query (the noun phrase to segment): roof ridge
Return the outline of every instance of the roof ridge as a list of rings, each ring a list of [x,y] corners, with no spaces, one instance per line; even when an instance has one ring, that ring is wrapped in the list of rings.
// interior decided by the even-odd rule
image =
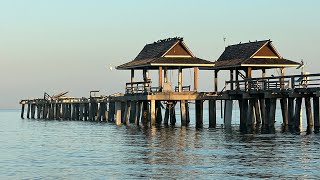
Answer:
[[[183,37],[178,37],[178,36],[171,38],[161,39],[150,44],[157,44],[165,42],[171,41],[175,40],[174,41],[178,40],[183,41]]]
[[[259,40],[253,41],[248,40],[250,41],[248,42],[243,43],[241,42],[237,44],[228,45],[227,47],[235,46],[240,45],[248,44],[253,43],[266,42],[273,42],[269,39],[265,40],[261,40],[257,41]]]

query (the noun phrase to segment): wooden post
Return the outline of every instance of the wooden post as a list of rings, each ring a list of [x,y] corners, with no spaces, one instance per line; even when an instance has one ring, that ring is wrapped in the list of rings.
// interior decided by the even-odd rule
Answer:
[[[71,106],[71,120],[76,120],[75,115],[76,117],[76,110],[75,112],[76,108],[76,104],[74,103],[70,104]]]
[[[263,98],[259,99],[260,110],[261,114],[262,125],[265,125],[266,123],[266,113],[265,100],[266,99]]]
[[[198,90],[198,78],[199,68],[198,67],[194,67],[194,91],[197,92]]]
[[[131,84],[131,93],[134,93],[133,89],[134,75],[134,69],[131,69],[131,76],[130,80]]]
[[[179,91],[177,92],[182,92],[182,69],[180,66],[178,69],[178,85]]]
[[[312,112],[311,107],[312,109],[311,104],[311,102],[310,97],[305,97],[305,105],[306,111],[307,125],[308,129],[312,129],[313,125]]]
[[[257,98],[256,98],[252,100],[255,102],[254,103],[254,107],[255,121],[257,125],[260,125],[261,123],[261,115],[259,107],[259,102]]]
[[[82,121],[83,121],[84,115],[84,103],[80,103],[79,106],[79,120]]]
[[[151,126],[155,126],[156,122],[156,111],[155,113],[156,109],[155,104],[155,100],[151,100],[150,106],[151,120]]]
[[[149,106],[147,101],[143,101],[142,103],[142,105],[143,103],[142,108],[141,123],[145,126],[147,125],[148,119],[150,113],[148,109],[149,109],[148,105]]]
[[[314,119],[314,129],[317,134],[319,132],[320,122],[319,106],[319,97],[313,97],[313,103]]]
[[[181,121],[181,126],[186,126],[187,124],[187,122],[186,109],[184,100],[181,100],[180,103],[180,107]]]
[[[129,122],[131,123],[135,123],[136,113],[136,106],[137,102],[135,101],[131,101],[130,104],[130,115]]]
[[[170,110],[170,123],[173,127],[175,125],[176,121],[176,117],[175,106],[175,102],[172,102]]]
[[[25,104],[22,104],[21,113],[21,118],[24,119],[24,114]]]
[[[218,91],[218,70],[214,70],[214,92],[217,93]]]
[[[240,85],[238,81],[239,81],[239,72],[236,68],[235,72],[236,70],[236,77],[235,77],[237,82],[236,83],[236,90],[240,90]]]
[[[115,102],[114,101],[110,101],[109,103],[109,107],[108,110],[109,108],[108,115],[108,120],[112,122],[114,121],[115,109]]]
[[[224,115],[224,124],[226,128],[230,128],[231,127],[232,115],[233,101],[231,100],[225,100]]]
[[[35,119],[35,104],[31,104],[31,119]]]
[[[234,70],[232,70],[234,69],[230,70],[230,81],[232,81],[234,80]],[[230,84],[230,90],[234,90],[234,83],[232,82]]]
[[[131,105],[129,101],[126,102],[125,110],[123,116],[124,114],[124,122],[128,127],[129,123],[129,117],[130,113]]]
[[[187,125],[189,125],[190,121],[189,107],[189,103],[188,100],[185,100],[186,114],[187,121]]]
[[[167,83],[168,81],[167,71],[167,67],[164,67],[164,83]]]
[[[249,67],[247,69],[247,75],[246,73],[247,78],[252,78],[252,69],[253,68]],[[248,82],[248,87],[247,85],[249,91],[251,88],[251,82]]]
[[[159,83],[158,81],[159,85],[157,86],[159,86],[159,90],[163,89],[162,88],[162,80],[163,82],[162,77],[163,77],[162,72],[162,67],[159,67],[158,77],[159,75],[158,79]]]
[[[162,114],[161,105],[161,101],[156,101],[156,124],[160,125],[162,122]]]
[[[37,104],[37,119],[41,119],[41,105],[39,104]]]
[[[135,120],[135,124],[138,125],[139,125],[139,122],[142,110],[142,102],[140,101],[139,100],[136,104],[137,108],[136,106]]]
[[[30,119],[30,112],[31,108],[30,110],[31,106],[31,105],[28,101],[27,112],[27,119]]]
[[[115,104],[115,109],[116,121],[116,125],[119,126],[121,125],[121,108],[122,110],[121,105],[122,104],[121,101],[116,101]]]
[[[171,103],[170,105],[169,101],[167,101],[165,112],[164,123],[164,125],[168,125],[169,120],[170,116]]]
[[[250,130],[253,128],[254,124],[254,99],[249,99],[248,114],[247,123],[246,123],[249,128],[250,126]]]
[[[216,128],[216,100],[210,100],[208,101],[209,103],[209,128]]]
[[[283,121],[283,125],[286,126],[287,126],[289,122],[288,117],[288,106],[287,99],[285,98],[281,98],[280,101],[281,108]]]
[[[203,126],[203,104],[202,100],[196,100],[195,102],[196,118],[196,128],[202,128]]]
[[[271,119],[270,123],[271,127],[274,127],[275,121],[276,109],[276,105],[277,99],[276,98],[272,98],[271,101],[271,105],[270,109],[271,113],[270,114],[271,116],[270,121]]]
[[[266,112],[264,113],[266,113],[265,118],[266,118],[264,126],[267,127],[271,126],[270,125],[271,119],[272,117],[271,112],[272,114],[271,109],[271,100],[270,98],[266,98],[265,101]]]
[[[296,100],[296,105],[295,110],[294,121],[295,129],[298,131],[300,131],[300,124],[301,126],[300,119],[301,115],[300,111],[301,113],[302,98],[303,97],[297,97]]]
[[[290,128],[291,126],[291,129],[294,125],[294,98],[290,97],[288,99],[288,124]]]

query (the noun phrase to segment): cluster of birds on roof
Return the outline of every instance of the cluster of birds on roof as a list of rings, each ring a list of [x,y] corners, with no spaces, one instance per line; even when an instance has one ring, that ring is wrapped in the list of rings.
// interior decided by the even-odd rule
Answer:
[[[183,40],[183,37],[175,37],[171,38],[163,39],[157,41],[152,44],[155,44],[165,42],[171,41],[174,40]]]
[[[258,40],[254,40],[256,41],[252,41],[254,42],[258,42]],[[250,39],[248,43],[251,43]],[[271,41],[269,38],[268,41]],[[241,44],[242,44],[242,42],[238,43]],[[225,39],[224,38],[224,40],[225,40]]]

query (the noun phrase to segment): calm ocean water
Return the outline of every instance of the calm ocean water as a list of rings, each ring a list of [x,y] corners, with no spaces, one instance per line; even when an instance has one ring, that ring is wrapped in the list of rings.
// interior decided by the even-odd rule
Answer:
[[[177,123],[177,127],[163,128],[147,128],[132,126],[124,126],[118,127],[111,123],[97,123],[93,122],[34,120],[20,119],[20,110],[0,110],[0,179],[151,179],[181,179],[237,179],[258,178],[285,179],[289,178],[308,179],[320,179],[320,135],[303,133],[299,135],[280,132],[280,115],[276,115],[278,120],[275,134],[240,134],[237,116],[232,119],[235,124],[231,130],[226,130],[222,128],[195,130],[193,117],[189,128],[182,128]],[[204,124],[207,128],[208,120],[205,112]],[[219,119],[219,127],[223,120]],[[191,117],[195,116],[192,111]]]

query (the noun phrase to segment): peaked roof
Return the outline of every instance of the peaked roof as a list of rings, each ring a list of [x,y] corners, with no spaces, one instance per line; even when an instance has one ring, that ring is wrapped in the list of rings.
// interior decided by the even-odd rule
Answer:
[[[258,41],[245,43],[241,43],[229,46],[225,50],[215,63],[216,66],[212,69],[225,69],[237,67],[247,66],[251,66],[257,69],[265,68],[288,67],[294,67],[299,65],[299,63],[289,60],[282,58],[281,56],[272,44],[272,40],[261,40],[263,41]]]
[[[147,67],[150,69],[158,69],[159,66],[163,66],[171,68],[177,68],[178,66],[185,67],[211,66],[214,66],[214,63],[209,61],[198,58],[197,59],[183,41],[183,38],[175,37],[176,38],[171,38],[160,40],[156,42],[149,44],[145,45],[144,47],[134,60],[116,67],[118,69],[141,69]],[[177,53],[175,50],[176,47]],[[174,50],[173,52],[170,50]]]

